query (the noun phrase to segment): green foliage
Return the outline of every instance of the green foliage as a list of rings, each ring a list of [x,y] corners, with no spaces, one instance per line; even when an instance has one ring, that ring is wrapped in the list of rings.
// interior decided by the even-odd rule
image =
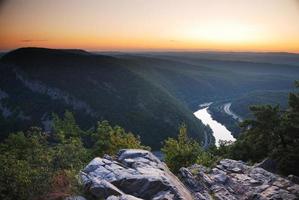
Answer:
[[[289,95],[289,106],[286,110],[282,110],[277,106],[263,105],[265,106],[253,106],[250,108],[254,116],[254,119],[245,120],[242,124],[244,131],[235,143],[224,148],[226,151],[226,156],[235,159],[240,159],[245,161],[256,162],[260,161],[267,157],[274,159],[277,162],[279,171],[285,175],[290,174],[299,175],[299,169],[298,171],[299,161],[299,94],[291,93]],[[296,86],[298,87],[298,82],[296,82]]]
[[[50,180],[51,172],[51,156],[46,145],[45,136],[37,129],[29,131],[25,134],[21,132],[16,134],[11,134],[5,143],[0,144],[1,153],[0,162],[1,163],[0,170],[0,192],[2,196],[1,199],[30,199],[35,196],[41,195],[46,190]]]
[[[219,162],[220,158],[221,157],[213,155],[211,152],[207,151],[202,151],[197,157],[196,163],[202,165],[203,165],[207,167],[213,167],[217,162],[218,160]]]
[[[92,139],[94,144],[92,150],[93,148],[93,154],[96,156],[101,156],[104,154],[114,155],[121,149],[131,148],[134,149],[145,149],[150,150],[150,148],[142,145],[139,136],[135,137],[131,132],[127,133],[126,133],[124,129],[118,126],[116,126],[112,127],[109,123],[108,121],[101,121],[103,122],[99,122],[96,130],[92,135]]]
[[[0,182],[1,180],[0,189],[0,198],[4,200],[13,199],[29,199],[33,196],[41,193],[44,188],[46,183],[44,178],[44,184],[38,186],[38,192],[35,188],[35,185],[40,183],[39,177],[45,173],[38,169],[32,169],[28,161],[24,160],[19,160],[13,155],[9,154],[0,155]]]
[[[80,139],[78,138],[71,138],[64,142],[65,143],[60,143],[51,148],[53,167],[56,170],[61,170],[66,169],[71,170],[78,169],[82,169],[87,162],[91,158],[89,152],[86,148],[84,148],[82,143]]]
[[[148,149],[150,148],[142,145],[139,137],[135,137],[132,133],[128,133],[122,128],[118,126],[111,127],[108,121],[99,122],[96,131],[84,131],[79,128],[72,113],[66,111],[62,119],[57,115],[53,114],[53,132],[50,136],[40,130],[42,129],[34,127],[25,132],[11,133],[5,141],[0,144],[0,199],[8,200],[17,199],[50,199],[58,194],[62,199],[71,194],[79,194],[81,191],[76,177],[80,169],[82,169],[92,157],[102,155],[106,153],[113,155],[120,149],[125,148],[137,148]],[[92,146],[84,146],[82,139],[83,137],[92,142]]]
[[[78,137],[81,135],[82,131],[76,123],[76,121],[72,113],[68,111],[65,111],[64,116],[63,118],[58,118],[60,117],[56,114],[54,114],[52,115],[53,123],[53,128],[54,136],[57,141],[62,142],[66,139],[73,137]]]
[[[198,156],[203,152],[203,150],[199,144],[199,143],[192,139],[187,136],[187,128],[185,124],[182,124],[179,128],[179,132],[178,137],[177,139],[169,138],[168,139],[164,141],[164,145],[162,149],[161,148],[162,151],[165,155],[165,161],[169,168],[175,173],[177,173],[180,168],[183,167],[187,167],[194,163],[198,160]]]

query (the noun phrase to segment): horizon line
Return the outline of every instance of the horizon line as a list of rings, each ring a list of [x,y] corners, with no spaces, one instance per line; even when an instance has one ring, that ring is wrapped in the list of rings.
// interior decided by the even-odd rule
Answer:
[[[117,49],[113,50],[93,49],[83,48],[56,48],[37,46],[25,46],[21,47],[8,49],[0,49],[0,53],[7,53],[18,49],[27,48],[40,48],[44,49],[63,50],[83,50],[87,52],[94,53],[146,53],[263,53],[268,54],[272,53],[283,54],[294,54],[299,55],[299,51],[294,51],[264,50],[259,51],[257,50],[247,50],[249,51],[243,50],[231,50],[211,49],[160,49],[133,49],[121,50]]]

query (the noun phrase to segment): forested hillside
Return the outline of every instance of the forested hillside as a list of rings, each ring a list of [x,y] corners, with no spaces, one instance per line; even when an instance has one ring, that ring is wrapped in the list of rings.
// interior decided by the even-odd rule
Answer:
[[[51,119],[51,112],[61,114],[66,110],[72,110],[83,128],[91,128],[97,120],[108,120],[113,124],[117,124],[141,136],[141,140],[154,148],[159,147],[161,141],[174,133],[180,123],[185,122],[190,129],[190,134],[208,145],[212,139],[209,129],[202,125],[193,115],[190,109],[164,89],[128,69],[130,63],[115,57],[94,55],[83,51],[75,50],[54,50],[34,48],[26,48],[10,52],[1,59],[1,104],[4,115],[1,121],[2,135],[6,132],[20,130],[35,125],[46,127]]]

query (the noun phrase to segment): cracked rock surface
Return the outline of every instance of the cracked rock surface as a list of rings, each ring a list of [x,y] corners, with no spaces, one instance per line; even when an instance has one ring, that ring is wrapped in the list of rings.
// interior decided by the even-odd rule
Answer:
[[[166,165],[162,162],[150,152],[143,150],[127,149],[119,151],[117,158],[114,160],[107,156],[104,158],[95,158],[84,168],[80,174],[81,180],[86,191],[98,198],[105,198],[111,200],[117,199],[126,200],[144,199],[163,200],[179,199],[190,200],[193,198],[190,192],[175,175],[170,172]]]
[[[95,158],[81,171],[80,178],[86,192],[96,199],[121,200],[200,200],[284,200],[290,200],[299,199],[299,185],[294,183],[291,179],[285,178],[265,170],[257,166],[247,166],[244,162],[227,159],[221,160],[216,167],[209,169],[197,164],[191,166],[187,168],[181,168],[179,174],[180,180],[173,174],[169,170],[166,165],[162,162],[149,151],[133,149],[124,149],[119,152],[117,158],[112,158],[108,156],[104,156],[104,158]]]
[[[240,199],[253,200],[290,200],[299,199],[299,185],[298,185],[287,179],[267,171],[259,167],[251,166],[246,165],[244,162],[226,159],[220,161],[216,167],[212,169],[208,169],[200,165],[194,165],[190,167],[180,169],[180,175],[183,181],[188,187],[194,196],[194,199],[201,200],[211,199],[228,200],[236,200]]]

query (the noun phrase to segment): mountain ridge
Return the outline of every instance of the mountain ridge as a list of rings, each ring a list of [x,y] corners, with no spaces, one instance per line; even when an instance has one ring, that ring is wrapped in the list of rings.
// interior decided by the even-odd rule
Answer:
[[[159,142],[169,136],[176,134],[177,128],[180,123],[184,122],[190,127],[190,134],[194,137],[202,140],[204,145],[208,145],[212,139],[209,129],[205,128],[193,115],[192,113],[185,105],[178,101],[167,92],[135,73],[127,69],[122,60],[109,56],[102,56],[91,54],[83,55],[63,50],[59,50],[35,48],[23,48],[11,52],[5,55],[1,59],[3,76],[7,79],[2,81],[2,90],[8,93],[12,91],[12,84],[24,88],[18,90],[19,96],[24,95],[22,103],[17,94],[13,95],[14,107],[22,107],[24,113],[33,113],[35,124],[39,126],[41,117],[52,112],[62,113],[64,108],[75,112],[75,117],[79,116],[79,122],[84,118],[82,122],[90,123],[84,127],[92,126],[91,122],[101,121],[107,119],[112,123],[120,125],[142,137],[144,143],[156,148],[160,146]],[[86,104],[96,113],[94,117],[80,111],[70,104],[67,103],[71,101],[81,104]],[[27,106],[21,106],[25,102],[26,104],[35,102],[35,106],[41,108],[41,113],[37,113],[37,110],[31,112]],[[41,102],[41,97],[34,99],[26,94],[23,90],[29,90],[35,94],[38,93],[44,97]],[[52,105],[49,109],[45,104]],[[8,99],[5,104],[10,104]],[[53,98],[53,94],[58,96]],[[54,108],[56,104],[58,109]],[[161,131],[165,133],[160,134]]]

